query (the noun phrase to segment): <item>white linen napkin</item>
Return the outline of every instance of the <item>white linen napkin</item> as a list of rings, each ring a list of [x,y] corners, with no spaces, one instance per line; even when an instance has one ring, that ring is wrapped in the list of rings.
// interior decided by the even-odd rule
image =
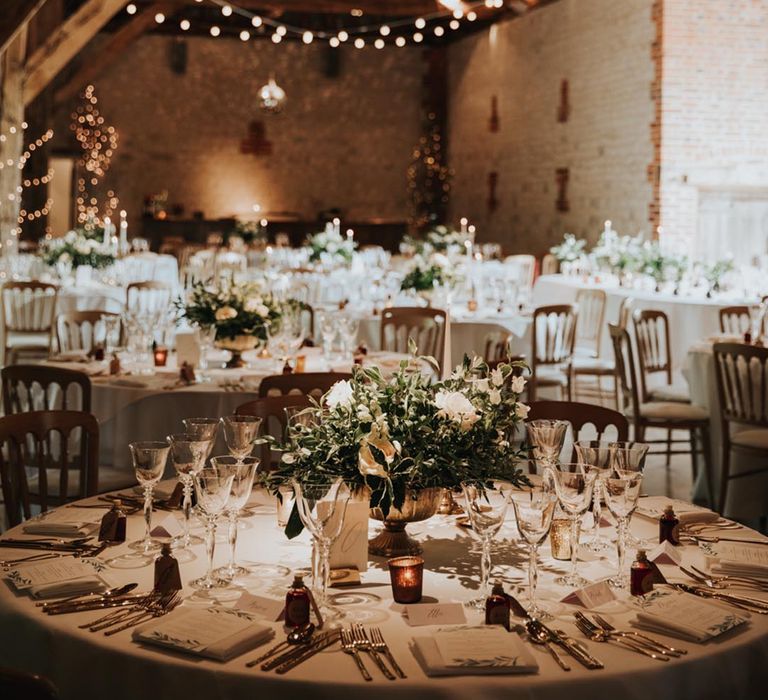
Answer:
[[[41,517],[27,521],[21,526],[24,534],[69,538],[83,537],[92,534],[98,527],[102,514],[91,510],[78,509],[79,508],[61,508],[46,513]]]
[[[768,546],[748,543],[725,542],[707,544],[707,551],[711,554],[707,558],[710,570],[715,574],[736,575],[768,579]]]
[[[18,591],[24,592],[34,598],[43,599],[62,597],[106,590],[112,584],[104,578],[103,572],[106,568],[104,563],[96,559],[78,559],[65,558],[24,564],[23,563],[5,573],[6,577]]]
[[[538,671],[538,665],[531,654],[516,634],[511,634],[501,627],[483,626],[474,627],[461,626],[450,628],[441,628],[429,636],[414,637],[412,641],[412,650],[427,676],[509,674],[534,673]]]
[[[57,598],[101,592],[106,590],[110,587],[106,581],[101,577],[95,574],[88,577],[58,583],[36,586],[31,587],[28,591],[32,598],[41,600],[53,598]]]
[[[717,521],[720,517],[718,513],[701,506],[696,505],[679,500],[660,496],[648,496],[640,499],[636,510],[636,514],[647,519],[658,521],[667,506],[671,504],[681,525],[697,523],[708,523]]]
[[[206,608],[188,607],[181,607],[155,621],[137,628],[133,632],[132,637],[135,642],[166,647],[182,652],[214,659],[220,661],[227,661],[271,639],[274,635],[274,629],[260,620],[256,616],[241,610],[219,607]]]

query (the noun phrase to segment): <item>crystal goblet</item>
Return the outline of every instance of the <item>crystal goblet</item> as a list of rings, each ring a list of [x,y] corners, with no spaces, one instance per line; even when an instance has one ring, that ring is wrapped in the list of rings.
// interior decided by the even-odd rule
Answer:
[[[646,460],[650,447],[648,443],[628,441],[619,441],[610,443],[611,457],[611,467],[622,472],[642,472],[645,466]],[[625,531],[625,547],[641,548],[646,545],[643,541],[633,536],[628,527]]]
[[[608,549],[608,544],[601,536],[600,524],[602,515],[603,479],[610,473],[612,454],[611,443],[604,441],[577,441],[574,445],[578,463],[584,466],[586,471],[595,471],[596,479],[593,494],[593,508],[594,524],[592,537],[587,547],[591,552],[602,552]]]
[[[242,459],[250,455],[256,442],[262,421],[262,419],[252,416],[235,414],[228,416],[224,416],[220,420],[228,450],[235,458]]]
[[[618,521],[617,551],[618,555],[618,567],[616,576],[608,581],[617,588],[627,588],[629,579],[629,573],[626,569],[627,532],[630,519],[637,505],[642,483],[642,473],[635,471],[625,471],[613,468],[609,477],[605,479],[606,504],[611,512]]]
[[[544,419],[539,419],[526,422],[527,431],[534,448],[534,458],[543,468],[552,467],[558,463],[569,424],[568,421]]]
[[[193,476],[203,469],[210,446],[210,440],[199,439],[194,433],[179,433],[170,435],[167,439],[170,446],[170,454],[171,462],[183,487],[184,534],[175,542],[177,546],[188,548],[191,543],[201,543],[201,539],[190,534],[190,527],[192,503]]]
[[[132,544],[132,548],[140,550],[145,556],[150,556],[150,551],[158,546],[153,541],[151,537],[152,504],[154,486],[162,479],[170,447],[166,443],[157,441],[142,441],[129,444],[133,465],[138,482],[144,489],[144,501],[143,512],[145,524],[145,534],[143,540]]]

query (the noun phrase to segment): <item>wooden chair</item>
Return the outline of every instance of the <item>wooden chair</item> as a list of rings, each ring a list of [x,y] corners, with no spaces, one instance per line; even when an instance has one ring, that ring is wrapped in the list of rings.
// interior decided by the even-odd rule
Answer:
[[[519,288],[528,290],[532,289],[535,280],[536,270],[536,257],[528,254],[508,255],[504,260],[504,265],[517,266],[518,272]]]
[[[735,306],[730,306],[719,309],[719,321],[721,333],[736,336],[742,336],[751,329],[751,324],[749,307],[744,305],[737,305]]]
[[[697,453],[703,454],[705,474],[710,499],[714,498],[712,487],[710,440],[709,433],[709,416],[706,410],[688,403],[673,401],[642,401],[638,387],[633,348],[627,330],[615,325],[609,324],[609,330],[614,350],[616,369],[616,380],[619,384],[620,409],[633,425],[635,440],[652,444],[665,444],[667,457],[674,454],[691,454],[694,480],[698,476]],[[686,443],[671,438],[671,430],[683,430],[689,433],[689,449],[674,449],[675,444]],[[646,439],[646,431],[650,428],[660,428],[668,431],[668,440],[654,440]],[[701,439],[701,450],[698,449],[698,435]]]
[[[205,247],[201,244],[187,244],[181,248],[178,256],[179,260],[179,269],[181,270],[185,269],[193,256],[197,253],[205,249]]]
[[[512,333],[496,331],[486,335],[484,352],[483,356],[486,362],[501,361],[509,357],[509,344],[512,337]]]
[[[624,297],[620,303],[618,313],[618,325],[622,328],[628,328],[632,315],[632,307],[635,301],[633,297]]]
[[[151,281],[143,281],[129,284],[126,289],[126,311],[131,312],[143,311],[152,312],[158,312],[166,309],[170,306],[172,293],[169,285],[163,282]]]
[[[58,289],[57,285],[34,281],[22,282],[15,281],[4,283],[2,287],[2,314],[4,338],[4,364],[13,364],[21,353],[35,353],[47,356],[50,351],[57,300]]]
[[[550,275],[559,273],[560,266],[559,262],[553,254],[547,253],[542,257],[541,268],[541,275]]]
[[[535,420],[542,419],[567,421],[571,426],[572,430],[573,442],[580,440],[585,427],[590,426],[594,427],[594,434],[585,439],[595,440],[628,441],[629,437],[629,422],[623,414],[615,410],[592,404],[576,402],[556,401],[536,401],[531,404],[527,420]],[[534,462],[530,461],[529,466],[530,472],[534,473]],[[576,461],[575,447],[572,451],[571,461]],[[613,427],[610,437],[605,434]]]
[[[577,313],[574,305],[550,305],[535,309],[533,314],[532,335],[531,376],[528,387],[528,401],[535,401],[539,387],[555,387],[570,400],[572,387],[572,366],[577,318]]]
[[[395,352],[408,353],[408,339],[413,339],[417,346],[419,354],[434,357],[442,369],[445,356],[447,315],[444,310],[432,308],[412,307],[394,307],[386,309],[382,312],[380,339],[380,349]]]
[[[726,500],[729,481],[765,471],[766,467],[741,471],[737,474],[730,474],[731,454],[737,451],[750,457],[765,459],[768,452],[768,348],[749,346],[737,343],[716,343],[713,347],[716,381],[722,430],[721,474],[718,499],[715,504],[720,513],[725,513]]]
[[[6,415],[25,413],[32,411],[73,410],[89,413],[91,409],[91,380],[85,373],[74,370],[42,365],[14,365],[1,369],[3,409]]]
[[[280,396],[294,393],[318,396],[326,393],[333,385],[339,381],[351,379],[352,373],[320,372],[314,373],[298,373],[271,375],[264,378],[259,385],[259,397],[263,398],[276,395]]]
[[[578,290],[576,298],[576,304],[578,311],[573,366],[575,396],[583,395],[603,400],[606,395],[603,389],[603,377],[614,377],[614,363],[609,359],[599,358],[605,316],[606,294],[603,290],[587,288]],[[596,383],[584,386],[578,382],[578,378],[594,378]]]
[[[673,383],[672,361],[669,334],[669,324],[667,315],[661,310],[644,309],[636,311],[633,316],[635,337],[638,350],[638,360],[640,375],[640,399],[642,403],[653,401],[669,401],[690,402],[690,396],[687,386],[678,385]],[[653,375],[660,376],[666,382],[660,385],[652,383]]]
[[[269,435],[279,442],[284,441],[287,425],[286,408],[305,408],[311,405],[309,397],[305,394],[296,393],[277,396],[270,396],[247,402],[237,407],[235,414],[259,417],[262,421],[261,431],[263,435]],[[276,468],[280,459],[280,454],[273,451],[268,443],[258,446],[259,455],[262,467]]]
[[[43,676],[14,669],[0,667],[0,697],[9,700],[58,700],[59,694],[52,682]]]
[[[99,479],[98,466],[99,442],[99,428],[95,417],[88,413],[77,411],[34,411],[0,418],[0,482],[9,523],[12,527],[32,516],[32,505],[39,506],[43,512],[68,502],[94,495],[98,492]]]
[[[59,314],[56,319],[56,337],[58,353],[66,353],[76,351],[81,351],[86,354],[90,352],[96,344],[99,336],[105,341],[104,317],[120,318],[119,314],[95,310],[88,310],[84,311],[77,311]]]

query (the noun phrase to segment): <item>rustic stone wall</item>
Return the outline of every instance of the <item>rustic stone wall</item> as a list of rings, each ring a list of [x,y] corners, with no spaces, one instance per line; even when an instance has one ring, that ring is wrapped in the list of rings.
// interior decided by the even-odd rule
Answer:
[[[651,88],[655,70],[651,51],[656,29],[651,16],[651,0],[562,0],[525,16],[494,26],[488,31],[455,44],[450,50],[449,125],[450,161],[455,171],[451,208],[454,219],[466,215],[477,224],[479,239],[501,241],[509,252],[543,252],[567,231],[595,240],[604,220],[610,217],[618,231],[634,234],[641,230],[650,233],[649,208],[654,195],[648,173],[654,155],[650,129],[655,116]],[[496,208],[489,207],[489,175],[496,173]],[[563,115],[563,81],[567,81],[567,106]],[[559,192],[558,179],[568,181],[564,192]],[[494,96],[497,104],[496,119],[492,120]],[[497,131],[492,131],[492,121],[497,121]]]
[[[96,82],[100,111],[119,132],[120,142],[107,180],[133,218],[139,214],[144,195],[168,189],[169,203],[183,205],[186,215],[202,210],[208,219],[248,213],[256,202],[266,211],[291,213],[312,220],[320,210],[338,206],[349,221],[373,218],[404,220],[407,215],[406,170],[419,135],[423,64],[421,49],[342,50],[338,78],[325,76],[327,47],[288,42],[277,45],[267,41],[244,43],[237,40],[191,37],[186,41],[187,65],[185,74],[172,72],[169,57],[175,39],[149,35],[141,39]],[[286,109],[279,115],[265,115],[259,109],[257,92],[272,73],[288,95]],[[262,121],[272,155],[242,154],[241,142],[249,136],[249,123]],[[59,113],[59,123],[66,127],[72,104]]]

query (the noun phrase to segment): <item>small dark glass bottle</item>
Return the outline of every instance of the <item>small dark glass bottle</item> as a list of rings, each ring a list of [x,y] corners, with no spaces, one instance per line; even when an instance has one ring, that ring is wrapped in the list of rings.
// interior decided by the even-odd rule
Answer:
[[[161,593],[180,590],[182,589],[178,560],[171,553],[171,545],[163,542],[160,555],[155,559],[154,570],[154,590]]]
[[[510,601],[504,590],[501,581],[496,581],[493,586],[491,594],[486,600],[485,613],[485,623],[489,625],[503,625],[508,631],[510,626]]]
[[[125,542],[126,538],[126,526],[127,518],[125,513],[122,509],[122,505],[120,500],[116,499],[111,508],[102,518],[99,531],[99,541],[105,542],[109,544],[116,544]]]
[[[672,505],[667,505],[659,520],[659,544],[667,540],[673,545],[679,545],[679,520],[674,511]]]
[[[291,628],[302,627],[310,622],[310,595],[304,583],[302,575],[296,575],[292,584],[286,595],[285,616],[285,626]]]
[[[653,589],[653,584],[654,572],[651,563],[648,561],[645,550],[641,549],[637,551],[637,557],[631,566],[630,577],[630,593],[635,596],[642,596],[649,592]]]

